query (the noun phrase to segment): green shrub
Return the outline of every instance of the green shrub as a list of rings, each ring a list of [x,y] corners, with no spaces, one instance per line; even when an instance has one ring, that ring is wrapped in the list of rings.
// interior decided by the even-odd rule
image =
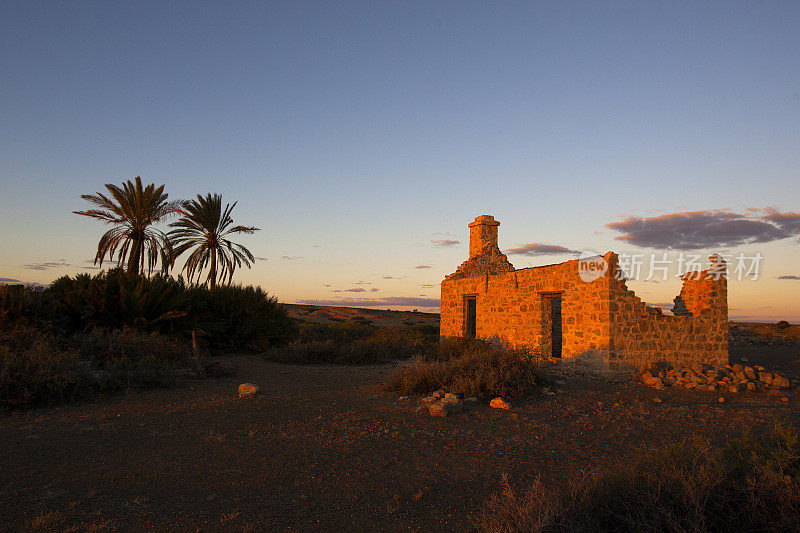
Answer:
[[[284,306],[278,303],[275,297],[270,296],[260,287],[236,285],[223,285],[210,290],[204,286],[193,287],[190,292],[191,309],[190,318],[193,326],[200,329],[211,346],[216,349],[226,351],[262,352],[271,346],[286,343],[294,334],[294,325]]]
[[[272,345],[287,341],[292,335],[293,325],[283,306],[259,287],[235,285],[225,285],[210,289],[204,286],[187,286],[181,278],[158,275],[148,277],[131,274],[119,268],[92,276],[85,274],[59,277],[45,292],[45,297],[53,302],[52,324],[63,333],[83,332],[99,328],[110,330],[130,329],[167,334],[187,340],[193,331],[200,332],[206,343],[216,350],[259,352]]]
[[[46,291],[48,297],[55,302],[54,324],[65,332],[84,331],[94,328],[133,328],[144,331],[170,332],[180,328],[180,320],[188,314],[189,303],[186,293],[187,289],[182,279],[159,275],[148,277],[128,273],[119,267],[96,275],[79,274],[74,277],[64,276],[54,281]]]
[[[22,285],[0,285],[0,327],[8,327],[18,325],[33,325],[37,324],[46,317],[49,309],[49,300],[46,298],[44,288]]]
[[[629,463],[620,465],[604,473],[594,472],[585,476],[571,477],[564,487],[558,489],[537,479],[527,491],[519,495],[504,478],[504,490],[492,497],[478,524],[478,530],[496,532],[533,531],[797,531],[800,527],[800,448],[796,429],[788,425],[780,425],[760,437],[746,434],[723,448],[713,448],[708,441],[697,437],[674,444],[642,451]]]
[[[776,327],[779,329],[786,329],[790,327],[790,323],[788,321],[782,320],[776,323]]]
[[[496,343],[475,339],[448,338],[441,341],[434,351],[430,351],[417,358],[408,365],[401,367],[391,376],[387,385],[389,390],[406,394],[428,393],[441,389],[451,392],[475,397],[502,396],[510,398],[523,396],[532,390],[539,377],[537,366],[526,351],[510,349]]]

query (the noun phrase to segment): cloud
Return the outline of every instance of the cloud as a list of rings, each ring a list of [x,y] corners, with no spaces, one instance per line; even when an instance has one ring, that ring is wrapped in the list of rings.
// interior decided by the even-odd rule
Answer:
[[[95,265],[95,260],[86,260],[83,262],[91,266],[81,266],[80,268],[87,270],[100,270],[101,267]],[[113,266],[119,266],[120,262],[116,260],[104,260],[104,267],[107,263],[109,268],[113,268]]]
[[[382,276],[382,279],[388,280],[389,279],[395,279],[394,276],[389,275],[386,275]]]
[[[443,239],[439,240],[430,240],[434,247],[438,248],[442,248],[451,247],[460,244],[460,241],[456,240],[448,239]]]
[[[285,255],[281,257],[281,260],[294,260],[301,259],[304,257],[302,256],[289,256]]]
[[[437,285],[431,284],[424,284],[420,286],[424,288],[432,288],[436,286]]]
[[[269,260],[265,257],[259,257],[257,256],[255,257],[256,261],[267,261]]]
[[[794,275],[782,275],[777,277],[777,279],[788,280],[800,280],[800,276]]]
[[[372,288],[371,287],[370,292],[377,292],[381,290],[377,288],[376,288]]]
[[[47,270],[52,268],[56,268],[67,267],[71,265],[64,259],[60,259],[62,260],[51,262],[36,263],[23,265],[21,267],[30,270]]]
[[[547,255],[577,254],[581,253],[579,251],[570,249],[560,245],[541,243],[528,243],[506,250],[506,253],[518,255],[534,256]]]
[[[631,216],[620,221],[606,224],[607,227],[620,233],[615,239],[624,241],[638,247],[692,250],[696,249],[732,247],[754,243],[762,243],[800,236],[800,213],[782,212],[773,207],[763,208],[749,208],[746,213],[738,213],[725,209],[695,211],[672,213],[646,218]]]
[[[340,290],[340,289],[334,290],[331,292],[352,292],[357,293],[364,292],[367,290],[366,289],[358,287],[359,288],[352,288]]]
[[[363,307],[380,307],[403,306],[425,308],[436,308],[440,306],[440,300],[437,298],[409,297],[398,296],[394,297],[374,298],[355,298],[331,300],[318,299],[300,300],[296,302],[300,304],[317,305],[329,305],[340,306]]]
[[[24,285],[32,287],[41,287],[43,288],[48,286],[35,282],[26,282],[18,279],[12,278],[0,278],[0,285]]]
[[[414,267],[417,269],[429,269],[433,267],[429,265],[428,265],[421,265]]]
[[[354,284],[359,285],[369,285],[373,284],[371,282],[359,281]]]

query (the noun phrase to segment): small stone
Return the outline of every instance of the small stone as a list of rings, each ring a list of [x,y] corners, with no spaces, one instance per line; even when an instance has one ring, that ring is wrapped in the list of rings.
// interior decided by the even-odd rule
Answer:
[[[440,403],[434,403],[429,406],[429,415],[437,417],[446,417],[449,415],[449,411],[448,407],[444,404]]]
[[[781,400],[783,402],[788,402],[789,400],[789,398],[787,397],[782,397]]]
[[[754,368],[749,366],[745,367],[744,372],[747,378],[753,380],[757,378],[757,374]]]
[[[759,377],[760,381],[767,384],[771,384],[773,380],[773,376],[771,373],[767,372],[760,372]]]
[[[728,388],[729,392],[733,393],[737,393],[739,392],[739,388],[736,386],[731,386]]]
[[[241,383],[238,388],[238,394],[239,398],[243,398],[255,396],[258,393],[259,389],[257,385],[250,383]]]
[[[723,403],[725,402],[725,398],[723,397],[719,397],[718,401],[719,403]]]
[[[690,389],[698,387],[698,383],[695,381],[691,381],[687,383],[686,382],[685,387]]]
[[[756,383],[752,382],[747,382],[746,386],[748,391],[755,391],[757,388]]]
[[[740,360],[740,361],[744,363],[748,363],[750,362],[749,358],[745,357],[741,357]]]
[[[460,395],[447,392],[444,396],[445,399],[451,399],[458,400],[460,399]]]
[[[405,400],[408,400],[409,397],[407,396],[401,396],[397,399],[401,401]]]
[[[438,400],[439,399],[433,396],[428,396],[430,397],[425,397],[420,400],[422,404],[429,405],[437,402]]]
[[[498,397],[491,400],[489,405],[493,408],[507,410],[511,408],[511,404],[506,401],[500,397]]]
[[[776,374],[773,380],[772,385],[777,388],[783,389],[787,389],[791,386],[790,381],[786,378]]]
[[[657,397],[654,397],[653,400],[656,403],[662,403],[662,399]]]
[[[444,390],[440,389],[439,389],[432,394],[433,397],[438,398],[443,398],[445,395],[446,394]]]
[[[744,368],[743,365],[737,363],[732,365],[732,371],[735,373],[743,372]]]

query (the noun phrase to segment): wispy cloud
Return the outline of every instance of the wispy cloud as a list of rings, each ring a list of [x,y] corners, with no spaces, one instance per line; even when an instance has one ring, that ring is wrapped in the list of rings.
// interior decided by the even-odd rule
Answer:
[[[366,292],[366,289],[359,287],[355,288],[343,289],[338,289],[331,291],[334,292],[338,292],[336,293],[345,292],[351,292],[355,293]]]
[[[443,239],[439,240],[430,240],[434,247],[439,248],[443,248],[455,246],[460,244],[460,241],[456,240],[448,239]]]
[[[665,214],[647,218],[632,216],[605,225],[609,228],[622,234],[615,239],[624,241],[638,247],[692,250],[696,249],[732,247],[754,243],[765,243],[800,236],[800,213],[782,212],[772,206],[765,208],[748,208],[745,213],[737,213],[727,209],[692,211]]]
[[[419,269],[429,269],[433,267],[430,265],[419,265],[414,268]]]
[[[370,292],[377,292],[381,290],[377,288],[376,288],[372,288],[371,287]]]
[[[800,276],[794,275],[782,275],[777,277],[777,279],[788,280],[800,280]]]
[[[340,306],[363,307],[380,307],[403,306],[423,308],[438,308],[441,300],[433,298],[395,296],[397,297],[369,298],[348,298],[328,300],[324,299],[318,299],[298,300],[296,303],[314,305],[329,305]]]
[[[303,259],[303,256],[291,256],[283,255],[285,256],[281,256],[281,260],[292,260]]]
[[[255,257],[256,261],[267,261],[269,260],[265,257],[259,257],[257,256]]]
[[[37,263],[22,265],[22,269],[23,268],[30,270],[47,270],[51,269],[71,266],[65,259],[61,259],[57,261]]]
[[[423,288],[432,288],[436,286],[437,285],[431,284],[424,284],[420,286]]]
[[[395,277],[390,275],[386,275],[382,276],[382,279],[386,280],[391,279],[395,279]]]
[[[369,282],[362,281],[358,281],[354,283],[357,285],[370,285],[373,283]]]
[[[0,284],[20,284],[25,283],[22,281],[17,279],[11,278],[0,278]]]
[[[527,243],[507,250],[505,252],[509,254],[531,256],[554,255],[575,254],[579,254],[579,251],[570,249],[560,245],[543,243]]]

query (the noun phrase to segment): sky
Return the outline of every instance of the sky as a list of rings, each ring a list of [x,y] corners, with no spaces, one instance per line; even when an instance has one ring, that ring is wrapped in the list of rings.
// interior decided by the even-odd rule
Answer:
[[[647,302],[666,306],[681,289],[675,264],[681,255],[727,254],[730,268],[758,265],[758,276],[730,276],[730,317],[755,320],[800,320],[800,28],[799,2],[144,2],[0,2],[0,280],[48,283],[61,275],[92,271],[97,242],[107,227],[71,211],[89,208],[81,197],[140,175],[146,183],[164,184],[171,200],[214,192],[235,205],[235,222],[261,229],[239,240],[259,258],[251,269],[238,270],[233,281],[260,285],[283,301],[436,310],[440,281],[468,257],[468,222],[485,213],[500,220],[500,246],[517,268],[567,261],[583,250],[645,258],[644,275],[627,283]],[[648,258],[669,253],[669,275],[647,280]]]

